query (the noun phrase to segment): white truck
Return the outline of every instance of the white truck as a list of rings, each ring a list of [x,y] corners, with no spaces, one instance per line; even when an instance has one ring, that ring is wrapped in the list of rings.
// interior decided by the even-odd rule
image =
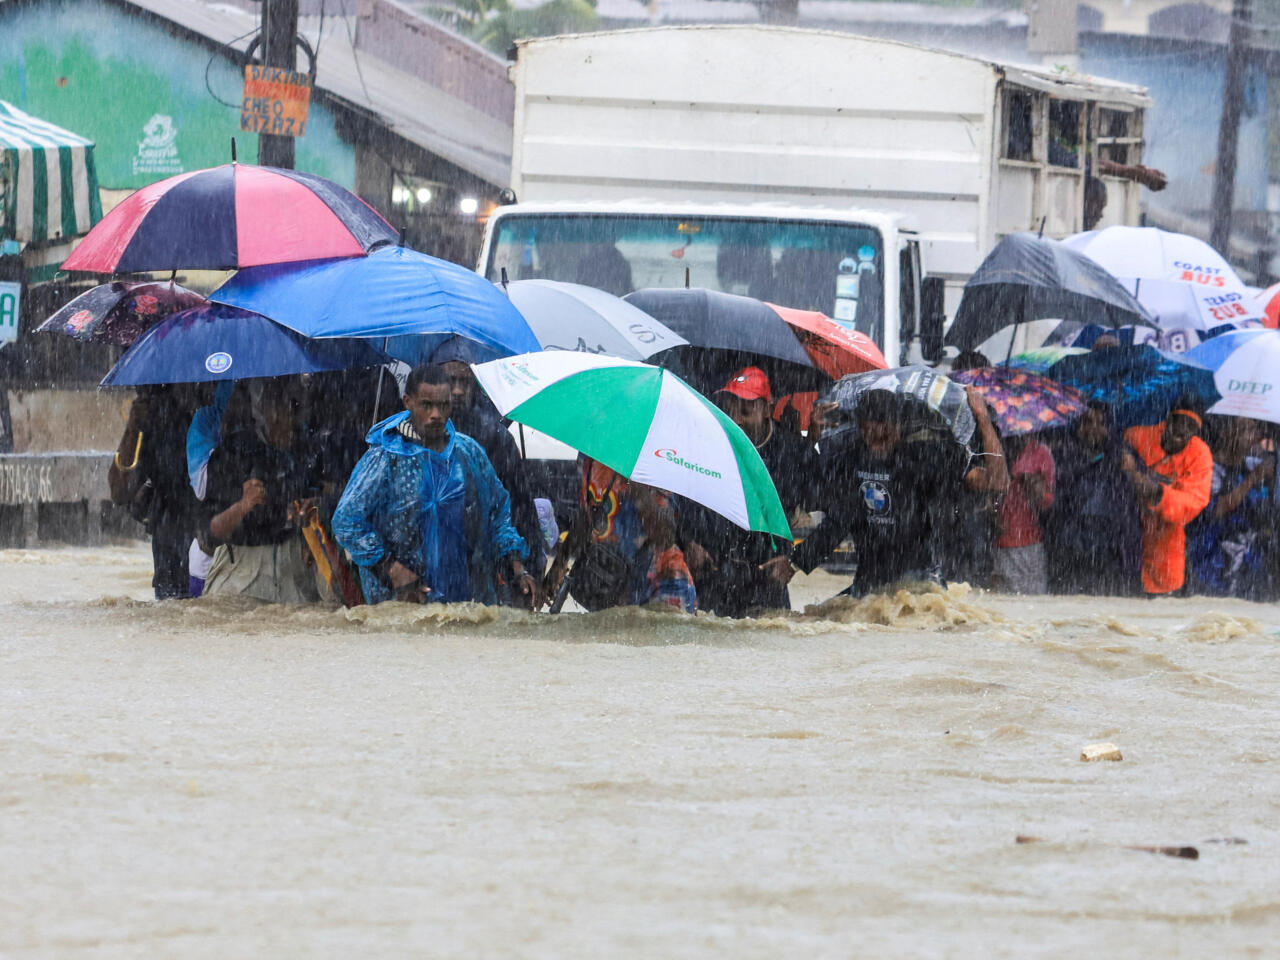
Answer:
[[[874,337],[891,363],[939,353],[944,313],[952,312],[964,282],[1003,234],[1027,229],[1058,237],[1084,229],[1085,180],[1106,161],[1140,163],[1146,91],[1131,85],[984,60],[892,41],[829,32],[762,26],[694,26],[651,28],[525,40],[511,69],[516,92],[511,186],[516,202],[498,207],[488,219],[478,270],[493,280],[538,277],[587,283],[621,295],[642,287],[691,285],[740,292],[788,306],[819,310]],[[1108,200],[1099,225],[1138,222],[1138,185],[1122,179],[1100,176]]]

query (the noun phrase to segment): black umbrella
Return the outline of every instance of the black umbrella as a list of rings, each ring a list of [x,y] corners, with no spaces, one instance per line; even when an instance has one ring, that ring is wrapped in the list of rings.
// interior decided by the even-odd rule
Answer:
[[[630,293],[623,298],[689,342],[654,355],[649,362],[673,369],[704,393],[718,389],[740,368],[750,365],[761,367],[769,376],[774,396],[817,389],[831,379],[816,367],[791,326],[768,304],[752,298],[703,289],[648,288]]]
[[[970,278],[946,339],[947,344],[970,350],[1008,325],[1043,319],[1057,319],[1099,324],[1115,328],[1126,325],[1157,326],[1144,308],[1114,277],[1098,264],[1057,241],[1027,233],[1015,233],[1000,241]]]

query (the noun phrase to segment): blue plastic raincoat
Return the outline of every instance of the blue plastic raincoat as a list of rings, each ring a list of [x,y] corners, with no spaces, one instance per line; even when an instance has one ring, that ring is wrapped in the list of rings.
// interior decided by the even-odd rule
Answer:
[[[393,592],[369,571],[389,552],[392,558],[415,572],[430,589],[429,599],[442,602],[473,601],[496,603],[493,578],[497,563],[511,552],[526,558],[527,546],[511,524],[509,499],[480,445],[448,424],[449,443],[438,453],[403,437],[397,428],[410,414],[405,410],[373,426],[366,438],[370,448],[359,461],[334,514],[332,524],[335,537],[357,564],[366,601],[373,604],[392,598]]]

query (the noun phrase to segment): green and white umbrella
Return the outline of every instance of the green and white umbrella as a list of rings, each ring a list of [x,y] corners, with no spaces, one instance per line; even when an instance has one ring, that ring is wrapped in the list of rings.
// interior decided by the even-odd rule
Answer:
[[[85,233],[102,218],[102,213],[91,141],[24,112],[0,99],[0,239],[10,239],[22,243],[38,243],[71,238]]]
[[[720,409],[670,372],[642,362],[585,353],[552,351],[519,355],[472,366],[478,380],[503,415],[551,436],[632,480],[675,493],[704,505],[742,527],[790,539],[791,534],[784,511],[767,470],[749,438]]]

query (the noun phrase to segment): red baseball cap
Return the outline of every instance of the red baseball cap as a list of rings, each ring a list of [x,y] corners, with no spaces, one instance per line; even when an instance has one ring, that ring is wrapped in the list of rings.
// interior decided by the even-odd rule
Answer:
[[[772,398],[770,384],[768,378],[764,371],[757,367],[749,366],[738,371],[719,392],[727,392],[745,400],[763,399],[770,402]]]

